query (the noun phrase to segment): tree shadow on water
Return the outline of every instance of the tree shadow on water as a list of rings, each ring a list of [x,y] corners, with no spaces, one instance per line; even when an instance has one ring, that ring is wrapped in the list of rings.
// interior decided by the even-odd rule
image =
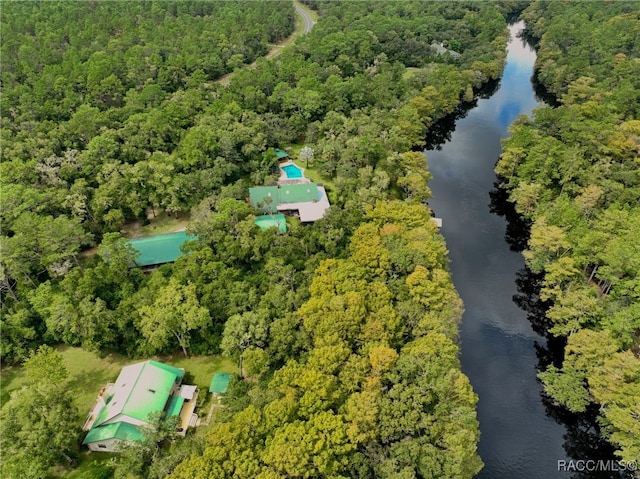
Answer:
[[[453,112],[441,118],[432,125],[427,132],[424,145],[423,150],[427,151],[432,150],[441,150],[443,145],[451,140],[452,134],[455,130],[457,122],[466,117],[469,112],[477,106],[478,99],[488,99],[497,91],[500,85],[500,80],[492,80],[485,84],[475,94],[473,101],[466,101],[459,104]]]
[[[508,192],[499,186],[500,180],[493,183],[493,188],[489,193],[490,200],[489,204],[489,208],[492,213],[505,218],[507,222],[505,236],[505,240],[509,245],[511,250],[515,252],[521,252],[526,248],[528,241],[531,221],[521,216],[515,209],[515,204],[509,201],[508,196]]]
[[[630,479],[634,476],[629,472],[615,470],[618,464],[617,458],[614,454],[615,448],[603,438],[598,420],[599,405],[591,404],[584,413],[574,413],[556,402],[542,390],[541,399],[547,415],[566,428],[563,447],[576,468],[585,470],[567,469],[571,472],[570,479]],[[542,285],[543,275],[534,272],[526,266],[516,272],[517,293],[513,296],[513,300],[519,308],[525,311],[534,331],[541,336],[541,340],[534,343],[537,359],[536,371],[544,371],[551,365],[561,368],[563,362],[566,338],[553,336],[549,331],[553,324],[547,316],[547,312],[552,303],[548,301],[543,301],[540,295]],[[513,204],[508,201],[508,194],[496,182],[490,194],[490,211],[507,219],[505,238],[513,251],[521,252],[526,248],[529,237],[530,223],[516,212]],[[592,461],[587,468],[587,463],[578,461]]]
[[[614,454],[615,448],[603,438],[598,420],[599,404],[590,404],[585,412],[575,413],[559,404],[542,390],[541,399],[547,415],[566,428],[563,447],[576,468],[586,469],[582,471],[566,469],[573,472],[569,479],[626,479],[634,477],[631,473],[616,471],[617,459]],[[563,362],[566,338],[553,336],[549,331],[552,322],[545,315],[551,303],[540,298],[540,292],[542,285],[542,275],[535,273],[525,266],[516,273],[516,284],[518,293],[513,297],[514,302],[525,311],[533,329],[545,339],[534,343],[537,360],[536,371],[545,371],[550,365],[560,368]],[[578,461],[596,461],[588,463]]]

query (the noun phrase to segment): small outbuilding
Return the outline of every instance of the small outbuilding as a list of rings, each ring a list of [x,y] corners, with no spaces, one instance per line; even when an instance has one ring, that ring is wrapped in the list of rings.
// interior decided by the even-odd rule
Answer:
[[[226,393],[229,383],[231,378],[229,373],[215,373],[212,378],[210,385],[209,392],[215,397],[219,397]]]
[[[289,154],[285,151],[281,149],[275,149],[275,155],[278,160],[281,161],[285,160],[289,158]]]
[[[148,237],[133,239],[128,242],[138,253],[135,259],[135,265],[141,267],[149,267],[163,264],[173,262],[183,254],[181,247],[187,241],[198,239],[194,236],[190,236],[184,231],[180,231],[172,233],[156,235]]]

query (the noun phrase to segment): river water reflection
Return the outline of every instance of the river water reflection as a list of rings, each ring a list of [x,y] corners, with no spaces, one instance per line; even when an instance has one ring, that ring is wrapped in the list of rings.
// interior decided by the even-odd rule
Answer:
[[[516,35],[524,26],[521,22],[510,26],[511,35],[505,72],[497,90],[489,99],[480,99],[467,116],[457,121],[449,141],[426,152],[433,179],[430,184],[433,194],[430,206],[443,221],[442,231],[450,251],[451,268],[455,285],[465,303],[465,312],[461,326],[461,358],[463,371],[468,375],[479,397],[478,412],[481,434],[479,451],[486,466],[477,478],[485,479],[546,479],[570,476],[558,470],[558,460],[568,460],[563,446],[566,429],[547,415],[540,396],[541,388],[536,379],[537,356],[533,343],[544,340],[533,331],[525,313],[511,300],[517,292],[515,281],[517,272],[524,267],[523,255],[512,251],[504,238],[506,226],[505,219],[489,212],[489,194],[496,180],[493,169],[501,150],[500,140],[508,135],[507,128],[520,114],[529,114],[538,104],[531,81],[535,59],[535,51]]]

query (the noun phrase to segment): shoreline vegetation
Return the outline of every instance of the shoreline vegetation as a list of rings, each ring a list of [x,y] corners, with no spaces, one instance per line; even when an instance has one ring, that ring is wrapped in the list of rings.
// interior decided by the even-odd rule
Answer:
[[[598,424],[605,438],[615,446],[620,459],[631,462],[640,460],[640,293],[638,289],[640,218],[638,203],[640,197],[639,162],[640,52],[637,41],[640,9],[636,3],[620,2],[613,5],[573,2],[569,4],[534,2],[521,14],[528,27],[528,34],[537,46],[536,78],[558,101],[554,108],[541,106],[530,119],[520,118],[511,127],[512,136],[506,140],[496,171],[518,213],[531,224],[530,235],[524,254],[529,268],[541,278],[540,298],[547,304],[544,334],[556,344],[563,344],[562,350],[539,376],[550,399],[576,414],[599,409]]]
[[[483,467],[477,452],[476,395],[460,370],[455,339],[463,308],[451,282],[444,243],[425,204],[430,195],[424,155],[411,149],[423,144],[429,127],[502,73],[507,35],[504,4],[474,3],[472,9],[458,3],[402,2],[350,3],[304,2],[320,14],[316,27],[277,57],[236,73],[227,88],[209,82],[266,52],[266,44],[286,37],[293,30],[294,12],[289,2],[242,2],[12,3],[3,8],[5,69],[2,130],[5,140],[2,180],[3,360],[12,363],[45,361],[33,349],[42,344],[62,344],[100,353],[117,352],[133,359],[182,350],[194,357],[221,353],[242,365],[241,374],[231,383],[223,412],[203,437],[141,445],[99,467],[102,477],[222,477],[271,478],[291,476],[411,477],[416,475],[471,478]],[[247,186],[273,181],[273,147],[301,143],[312,146],[317,174],[335,184],[335,201],[326,217],[310,226],[293,222],[286,236],[254,226],[254,209],[246,203]],[[41,448],[46,439],[28,422],[18,424],[25,406],[40,398],[70,398],[70,386],[63,376],[53,390],[37,374],[3,406],[1,438],[6,459],[1,468],[10,476],[29,467],[30,477],[46,477],[53,467],[62,467],[61,477],[77,463],[78,444],[61,439]],[[149,208],[171,213],[190,212],[189,232],[197,236],[188,254],[148,275],[130,267],[131,253],[119,232],[126,222],[143,217]],[[57,437],[75,419],[68,413],[63,420],[40,424]],[[101,243],[103,251],[79,266],[78,253]],[[430,45],[443,42],[461,57],[439,54]],[[40,441],[25,442],[21,429]],[[91,22],[98,13],[106,22]]]

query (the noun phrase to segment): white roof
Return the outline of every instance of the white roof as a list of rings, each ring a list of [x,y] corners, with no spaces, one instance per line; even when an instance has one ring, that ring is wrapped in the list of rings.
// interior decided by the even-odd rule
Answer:
[[[324,186],[317,186],[318,192],[318,200],[309,202],[287,203],[278,204],[277,211],[298,210],[301,222],[311,222],[316,221],[322,218],[327,210],[330,206]]]
[[[135,364],[123,367],[114,385],[111,390],[114,394],[111,400],[107,406],[108,410],[107,416],[103,423],[112,419],[121,413],[132,391],[141,372],[145,365],[145,362],[141,362]]]
[[[179,390],[178,395],[183,398],[187,400],[191,400],[194,396],[197,388],[197,386],[193,385],[182,385]]]

